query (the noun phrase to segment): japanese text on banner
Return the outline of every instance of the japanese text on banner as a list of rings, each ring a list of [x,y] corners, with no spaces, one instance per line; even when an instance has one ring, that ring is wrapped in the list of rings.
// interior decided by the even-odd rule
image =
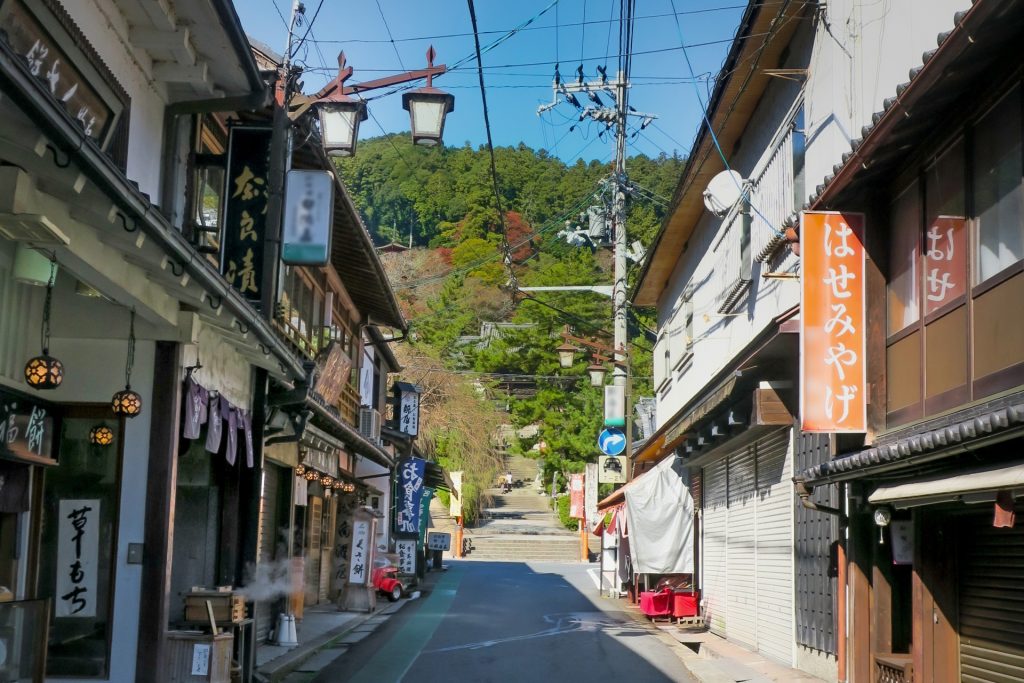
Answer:
[[[866,432],[866,384],[865,257],[863,245],[864,217],[860,213],[804,212],[801,225],[801,380],[800,393],[802,430],[806,432]]]

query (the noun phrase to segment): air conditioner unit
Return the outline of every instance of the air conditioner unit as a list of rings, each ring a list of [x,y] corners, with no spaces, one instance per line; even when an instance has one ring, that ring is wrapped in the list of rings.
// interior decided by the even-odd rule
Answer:
[[[381,424],[381,415],[379,411],[368,407],[360,407],[359,428],[360,434],[375,444],[380,444]]]

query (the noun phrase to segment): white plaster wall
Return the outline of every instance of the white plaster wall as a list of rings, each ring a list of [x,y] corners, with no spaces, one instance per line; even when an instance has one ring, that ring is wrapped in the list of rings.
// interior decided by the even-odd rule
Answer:
[[[861,127],[871,124],[871,114],[881,110],[884,99],[896,95],[896,86],[909,80],[909,70],[920,65],[922,54],[935,48],[938,34],[953,29],[953,15],[972,6],[970,0],[887,0],[879,2],[863,2],[859,0],[835,0],[828,3],[826,13],[831,35],[823,22],[818,22],[806,89],[807,157],[806,161],[807,193],[809,197],[850,147],[851,140],[861,137]]]
[[[139,184],[140,190],[148,194],[153,202],[157,203],[160,195],[161,161],[165,99],[162,88],[151,76],[152,62],[146,53],[131,46],[127,40],[128,24],[113,0],[62,0],[61,4],[74,21],[127,93],[131,100],[127,177]]]
[[[672,344],[672,363],[680,356],[675,347],[685,343],[684,309],[679,303],[688,283],[693,287],[693,360],[680,372],[675,372],[670,386],[657,395],[657,427],[662,426],[698,394],[710,388],[706,385],[743,348],[778,315],[799,303],[798,281],[761,279],[761,271],[768,266],[755,262],[750,289],[732,310],[733,315],[717,314],[720,288],[715,280],[715,270],[728,244],[739,240],[740,218],[736,219],[730,227],[708,212],[704,212],[688,242],[688,247],[677,263],[658,305],[658,331],[664,332],[655,349],[655,360],[662,358],[666,344]],[[800,95],[800,82],[776,78],[770,84],[759,103],[743,136],[742,144],[729,160],[730,166],[746,178],[757,172],[765,159],[770,156],[770,146],[779,131],[788,126],[793,108]],[[798,68],[810,59],[812,33],[808,30],[795,36],[786,66]],[[655,386],[659,386],[663,378],[663,370],[655,362]]]
[[[861,129],[900,83],[909,80],[908,70],[921,64],[921,54],[936,47],[936,35],[953,28],[953,13],[970,7],[970,0],[888,0],[866,3],[855,0],[828,2],[824,20],[819,20],[794,38],[787,66],[808,66],[808,76],[803,89],[806,134],[805,175],[806,200],[850,148],[850,141],[861,136]],[[799,303],[798,281],[762,281],[756,265],[751,290],[735,311],[741,315],[720,318],[715,312],[713,287],[707,286],[718,255],[712,250],[722,222],[705,213],[690,240],[688,250],[681,257],[658,306],[658,331],[677,329],[684,323],[678,301],[688,281],[698,284],[694,297],[694,358],[687,371],[673,378],[672,387],[658,396],[657,421],[660,427],[702,390],[710,379],[778,314]],[[772,83],[752,117],[740,148],[729,163],[746,177],[756,165],[796,94],[792,82]],[[655,350],[655,360],[662,357],[665,342],[681,343],[683,336],[664,335]],[[660,384],[663,372],[655,362],[655,385]]]
[[[132,388],[142,396],[144,411],[137,417],[126,421],[115,575],[116,588],[114,596],[110,681],[134,681],[139,624],[142,566],[137,564],[127,565],[127,545],[134,542],[142,543],[144,535],[145,485],[147,476],[151,419],[154,343],[140,340],[136,346],[135,369],[132,376]],[[64,362],[66,373],[64,383],[46,398],[59,402],[78,402],[103,403],[124,386],[125,340],[112,340],[52,338],[50,351]],[[59,679],[64,683],[73,679]]]

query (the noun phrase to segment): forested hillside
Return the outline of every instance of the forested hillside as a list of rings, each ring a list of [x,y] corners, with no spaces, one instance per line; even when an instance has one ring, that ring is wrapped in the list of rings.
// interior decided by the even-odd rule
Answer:
[[[487,150],[468,146],[429,150],[413,146],[405,134],[360,141],[358,156],[339,162],[340,172],[378,246],[396,242],[414,249],[381,254],[410,324],[412,343],[402,350],[409,381],[423,381],[423,370],[462,378],[484,390],[490,404],[509,410],[496,418],[517,428],[537,424],[537,434],[507,444],[513,451],[533,451],[543,457],[547,474],[577,472],[596,451],[595,438],[600,429],[602,395],[585,378],[589,359],[580,353],[572,370],[560,369],[555,351],[563,325],[569,324],[577,334],[610,340],[611,306],[608,297],[581,292],[512,293],[510,268],[521,286],[611,284],[611,250],[579,239],[571,246],[560,232],[588,228],[587,209],[610,206],[611,164],[578,161],[571,165],[525,145],[495,149],[504,222],[498,218]],[[627,174],[633,189],[627,199],[628,239],[647,246],[657,231],[682,170],[683,158],[663,156],[655,159],[639,156],[628,159]],[[650,395],[650,322],[641,311],[632,311],[630,328],[635,396]],[[454,470],[482,460],[464,452],[470,442],[483,449],[479,440],[455,439],[450,425],[427,437],[440,462]],[[480,339],[482,323],[512,323]],[[507,238],[510,264],[504,259],[503,238]],[[493,473],[479,472],[479,486]]]

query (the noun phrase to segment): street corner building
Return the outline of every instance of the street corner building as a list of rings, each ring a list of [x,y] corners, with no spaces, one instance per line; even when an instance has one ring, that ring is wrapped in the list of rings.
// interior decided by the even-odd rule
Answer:
[[[229,0],[114,0],[100,3],[51,0],[1,0],[0,5],[0,646],[0,680],[184,681],[198,651],[207,654],[207,675],[252,677],[256,648],[276,634],[280,614],[301,618],[304,607],[367,608],[373,554],[394,550],[389,512],[397,446],[380,435],[388,404],[388,375],[400,369],[388,343],[408,328],[368,235],[309,118],[293,122],[304,142],[275,164],[272,153],[273,83],[279,57],[251,45]],[[288,194],[307,198],[320,217],[287,212]],[[269,239],[275,214],[301,238]],[[357,541],[364,561],[353,571]]]
[[[699,594],[700,615],[710,631],[774,661],[828,680],[861,682],[1024,681],[1024,530],[1022,526],[1024,406],[1024,198],[1021,131],[1024,84],[1016,46],[1024,21],[1024,2],[903,2],[872,9],[852,2],[748,4],[671,204],[631,294],[632,305],[656,308],[659,338],[654,352],[656,430],[632,455],[635,480],[668,459],[692,498],[693,589]],[[638,579],[628,568],[617,577],[625,585]]]

